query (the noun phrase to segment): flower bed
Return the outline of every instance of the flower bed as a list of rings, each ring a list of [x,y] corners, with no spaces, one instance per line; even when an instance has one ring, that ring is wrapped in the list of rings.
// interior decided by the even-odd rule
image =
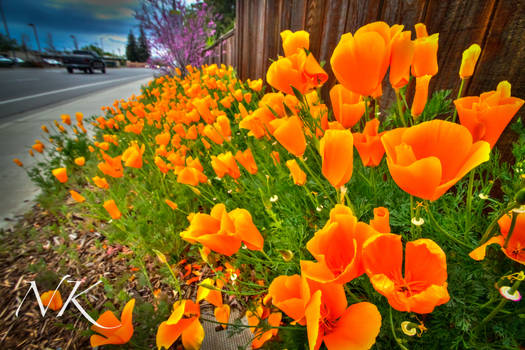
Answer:
[[[77,209],[107,223],[102,231],[110,240],[127,246],[138,259],[154,254],[169,273],[167,280],[173,289],[172,312],[159,325],[155,337],[157,346],[168,348],[179,341],[186,350],[199,348],[205,336],[201,322],[214,322],[231,332],[247,326],[254,335],[251,348],[318,349],[323,343],[328,349],[409,348],[515,347],[524,341],[519,325],[520,305],[506,300],[518,299],[525,258],[524,170],[523,163],[525,152],[523,125],[514,126],[521,136],[514,148],[517,164],[499,163],[494,144],[524,101],[511,95],[511,85],[504,80],[492,92],[450,100],[448,91],[437,91],[428,99],[429,80],[437,73],[438,34],[428,35],[423,24],[416,25],[416,40],[401,26],[375,22],[343,36],[329,62],[339,83],[330,90],[331,110],[321,100],[319,90],[329,76],[309,51],[308,32],[282,32],[284,56],[276,59],[267,71],[267,82],[275,91],[265,93],[261,80],[241,82],[231,67],[212,65],[154,79],[139,95],[103,108],[104,115],[94,118],[95,138],[88,137],[80,113],[76,117],[76,126],[65,114],[47,146],[39,141],[30,150],[47,155],[29,175],[50,195],[67,190],[77,203]],[[97,320],[102,325],[121,325],[110,331],[93,326],[92,345],[125,344],[133,337],[133,325],[143,321],[131,317],[135,300],[129,300],[119,318],[104,312]],[[473,74],[480,48],[475,45],[465,51],[459,75],[462,83]],[[380,113],[378,104],[386,71],[397,98],[390,109]],[[239,304],[247,319],[247,324],[230,320],[231,304]],[[215,321],[201,315],[204,303],[213,305]],[[415,80],[415,94],[409,107],[407,89],[411,80]],[[196,285],[196,295],[182,293],[181,284]],[[180,259],[186,259],[184,275],[178,273]],[[498,244],[502,249],[487,248],[491,244]]]

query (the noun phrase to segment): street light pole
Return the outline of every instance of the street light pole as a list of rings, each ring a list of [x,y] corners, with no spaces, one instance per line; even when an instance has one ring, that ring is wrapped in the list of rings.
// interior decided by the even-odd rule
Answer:
[[[38,36],[37,33],[36,27],[35,24],[29,23],[31,24],[27,24],[33,28],[34,33],[37,44],[38,50],[40,54],[41,50],[41,49]]]
[[[12,39],[10,37],[10,34],[8,28],[7,22],[6,20],[4,11],[2,5],[1,0],[0,1],[0,13],[2,17],[3,22],[6,34],[8,39]],[[13,48],[11,51],[12,56],[15,57],[15,53]]]
[[[69,36],[73,39],[75,50],[78,50],[78,45],[77,40],[75,36],[76,35],[71,35]]]

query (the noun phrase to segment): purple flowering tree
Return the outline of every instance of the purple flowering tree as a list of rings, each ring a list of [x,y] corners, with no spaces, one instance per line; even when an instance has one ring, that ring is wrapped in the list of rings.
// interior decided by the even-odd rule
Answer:
[[[201,66],[204,60],[203,54],[208,38],[214,35],[216,25],[213,17],[206,3],[199,1],[190,5],[186,4],[185,0],[142,0],[141,8],[137,12],[135,17],[140,21],[147,33],[150,46],[153,54],[159,58],[170,70],[179,67],[182,71],[186,65]]]

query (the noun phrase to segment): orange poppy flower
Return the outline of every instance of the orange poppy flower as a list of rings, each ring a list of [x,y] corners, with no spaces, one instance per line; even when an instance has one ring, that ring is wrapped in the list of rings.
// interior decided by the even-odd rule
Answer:
[[[185,184],[193,186],[197,186],[199,183],[203,183],[207,181],[207,178],[205,174],[197,169],[193,167],[184,167],[177,175],[177,182],[183,184]]]
[[[311,53],[307,53],[303,50],[286,57],[281,57],[272,63],[268,69],[266,76],[268,84],[278,90],[288,94],[293,94],[292,86],[297,89],[300,93],[304,94],[315,88],[320,86],[327,81],[328,76]]]
[[[305,49],[308,50],[309,48],[309,33],[303,30],[293,32],[289,30],[282,31],[280,34],[283,44],[283,48],[285,56],[289,56],[296,53],[301,50]]]
[[[419,239],[405,244],[404,276],[402,272],[403,260],[403,248],[400,235],[390,234],[383,234],[370,238],[363,246],[363,261],[366,272],[375,290],[386,297],[389,303],[395,310],[419,313],[431,313],[435,307],[449,301],[449,295],[447,289],[447,269],[445,252],[433,241],[428,239]]]
[[[379,234],[371,226],[363,222],[359,222],[352,212],[350,208],[337,204],[330,212],[330,218],[322,229],[316,232],[311,240],[307,242],[306,247],[308,250],[317,261],[301,261],[301,270],[303,275],[309,279],[323,283],[333,283],[344,284],[365,273],[361,259],[361,253],[362,247],[366,240],[374,235]]]
[[[276,119],[269,123],[274,128],[273,135],[278,142],[291,153],[300,158],[304,153],[306,149],[306,140],[303,131],[302,122],[298,116],[294,115],[294,116],[287,118]]]
[[[52,170],[52,173],[56,178],[59,182],[64,183],[68,180],[68,177],[66,168],[57,168]]]
[[[250,250],[262,250],[264,241],[262,236],[253,223],[251,215],[244,209],[236,209],[228,213],[224,204],[217,204],[212,209],[210,214],[197,213],[191,218],[189,227],[180,234],[183,239],[191,243],[198,242],[210,249],[218,253],[229,256],[233,255],[240,247],[242,241]]]
[[[472,44],[469,48],[464,51],[462,55],[462,60],[459,72],[460,79],[466,79],[473,75],[474,69],[481,53],[481,47],[477,44]]]
[[[252,341],[252,349],[258,349],[265,345],[263,344],[278,334],[278,328],[273,328],[269,330],[265,331],[261,328],[255,328],[262,320],[266,320],[269,326],[274,327],[280,326],[282,318],[282,313],[278,312],[272,313],[267,312],[267,309],[259,305],[255,311],[247,311],[246,315],[251,332],[255,335]]]
[[[416,78],[416,89],[413,101],[411,108],[411,115],[416,119],[421,115],[425,107],[428,97],[428,88],[430,80],[432,76],[430,75],[425,75]]]
[[[274,163],[274,165],[280,164],[280,154],[276,151],[272,151],[270,155]]]
[[[409,128],[399,128],[386,132],[381,139],[386,151],[388,168],[393,179],[399,187],[410,194],[423,199],[436,200],[471,170],[475,167],[489,159],[490,147],[488,143],[483,141],[473,142],[472,137],[467,128],[457,124],[441,120],[433,120],[416,125]]]
[[[391,231],[390,225],[389,222],[389,212],[387,208],[383,207],[378,207],[373,210],[374,217],[370,222],[370,226],[374,229],[380,233],[390,233]]]
[[[416,26],[417,39],[414,42],[414,53],[412,63],[412,76],[419,77],[427,75],[433,76],[438,73],[438,67],[437,56],[439,35],[438,33],[428,36],[425,25],[419,22]]]
[[[71,117],[67,114],[63,114],[59,117],[61,117],[63,123],[69,125],[71,125]]]
[[[507,81],[503,81],[498,84],[496,91],[492,91],[483,93],[479,96],[466,97],[455,100],[454,103],[458,112],[459,118],[462,125],[468,128],[473,137],[474,141],[482,140],[486,141],[490,144],[491,148],[495,145],[503,131],[523,104],[524,100],[515,97],[511,97],[511,86]]]
[[[273,305],[280,309],[292,319],[302,325],[305,325],[304,312],[305,314],[305,302],[304,300],[309,298],[309,295],[304,295],[306,290],[305,287],[306,279],[296,274],[295,275],[287,276],[284,275],[276,277],[271,283],[268,290],[268,294],[271,298]]]
[[[210,139],[210,140],[219,145],[220,145],[224,142],[224,138],[219,132],[213,125],[206,125],[203,130],[203,135]]]
[[[90,341],[92,347],[97,347],[102,345],[113,344],[117,345],[126,344],[131,338],[134,331],[132,323],[132,314],[135,303],[135,299],[131,299],[124,307],[121,316],[120,322],[113,313],[109,310],[105,312],[97,319],[97,323],[105,327],[114,327],[116,328],[106,329],[94,325],[90,328],[96,332],[102,334],[100,335],[96,334],[91,336]]]
[[[262,83],[262,79],[258,79],[253,81],[252,82],[249,78],[247,82],[249,87],[249,88],[257,92],[261,91],[263,82]]]
[[[104,202],[103,206],[110,215],[112,219],[117,220],[115,219],[120,219],[121,215],[121,213],[116,204],[114,200],[108,200]]]
[[[521,264],[525,265],[525,213],[518,213],[517,216],[515,225],[510,238],[508,236],[511,224],[512,212],[511,212],[499,218],[498,223],[500,229],[501,235],[490,238],[487,242],[474,250],[469,254],[472,259],[477,260],[484,260],[487,246],[491,244],[496,244],[500,245],[503,252],[507,257]],[[507,241],[507,247],[504,246]]]
[[[231,176],[232,178],[236,179],[240,177],[240,170],[236,162],[234,157],[230,151],[220,154],[217,156],[211,156],[211,164],[215,172],[219,178],[223,178],[227,174]]]
[[[159,349],[164,348],[168,349],[181,336],[183,347],[188,350],[195,350],[200,349],[204,336],[204,330],[199,320],[200,314],[200,306],[192,301],[190,300],[179,300],[173,304],[173,311],[168,320],[161,323],[158,329],[156,337],[156,344]]]
[[[381,137],[385,132],[378,133],[379,124],[379,120],[374,118],[366,123],[363,133],[353,133],[354,144],[358,152],[364,166],[375,167],[379,165],[385,152],[383,145],[381,142]]]
[[[92,178],[92,179],[96,186],[103,189],[108,189],[109,187],[109,185],[106,179],[96,176]]]
[[[103,159],[106,161],[98,164],[98,169],[104,174],[112,177],[117,178],[123,177],[124,173],[123,174],[122,157],[120,156],[114,157],[114,158],[102,152]]]
[[[230,121],[228,117],[224,115],[219,115],[221,116],[218,116],[216,121],[214,124],[215,128],[221,135],[225,140],[229,141],[231,138],[231,132]]]
[[[143,144],[139,149],[139,147],[137,143],[133,143],[130,147],[126,149],[122,155],[122,160],[124,161],[124,165],[128,167],[138,168],[141,169],[143,164],[142,157],[145,150],[145,145]]]
[[[340,41],[334,50],[330,61],[334,74],[339,82],[348,89],[363,96],[370,96],[379,91],[383,79],[390,63],[392,39],[403,29],[403,26],[395,25],[391,27],[386,22],[375,22],[366,25],[358,29],[354,35],[347,33],[342,35]]]
[[[73,190],[70,190],[70,194],[71,196],[76,202],[81,203],[85,201],[85,197],[84,197],[80,194],[77,192]]]
[[[300,167],[295,159],[291,160],[287,160],[286,165],[288,168],[295,184],[301,186],[303,186],[306,182],[306,178],[307,178],[306,174]]]
[[[223,323],[228,323],[230,316],[230,306],[226,304],[224,304],[218,307],[215,307],[214,311],[214,315],[217,321]],[[224,324],[222,326],[223,330],[224,329],[228,326]]]
[[[252,153],[250,148],[247,148],[244,152],[239,150],[235,155],[235,159],[252,175],[257,173],[258,169],[257,165],[256,164]]]
[[[49,308],[54,311],[57,311],[61,309],[63,305],[63,303],[60,292],[57,290],[52,290],[46,292],[42,294],[40,298],[44,306]]]
[[[379,332],[381,324],[381,317],[375,306],[369,303],[360,303],[352,305],[348,308],[343,285],[330,283],[319,283],[309,280],[303,276],[295,275],[291,276],[279,276],[270,284],[269,295],[274,305],[283,311],[296,322],[302,325],[306,324],[310,349],[318,349],[324,340],[328,349],[367,349],[372,346]],[[360,319],[366,319],[367,323],[361,323]],[[349,333],[347,329],[355,331]]]
[[[23,163],[17,158],[15,158],[14,157],[13,162],[20,167],[23,167]]]
[[[32,147],[34,150],[40,153],[43,153],[43,151],[45,147],[41,142],[35,142],[35,143]]]
[[[85,163],[85,158],[83,157],[78,157],[74,159],[74,163],[79,166],[83,166]]]
[[[408,83],[410,76],[410,67],[413,59],[414,49],[414,43],[411,39],[411,31],[404,31],[396,35],[392,40],[392,46],[390,67],[389,74],[389,80],[393,88],[398,90],[403,87]]]
[[[165,199],[165,202],[171,209],[176,210],[178,207],[178,205],[174,202],[168,199]]]
[[[336,84],[330,91],[330,98],[335,118],[344,128],[351,128],[357,123],[365,112],[365,101],[363,101],[362,96],[347,89],[342,84]]]
[[[75,115],[75,117],[77,121],[77,123],[82,123],[83,119],[83,113],[79,112],[76,112]]]
[[[351,178],[353,170],[353,138],[352,133],[348,130],[327,129],[325,134],[320,141],[320,153],[322,160],[322,173],[326,178],[335,188],[339,188],[347,183]]]

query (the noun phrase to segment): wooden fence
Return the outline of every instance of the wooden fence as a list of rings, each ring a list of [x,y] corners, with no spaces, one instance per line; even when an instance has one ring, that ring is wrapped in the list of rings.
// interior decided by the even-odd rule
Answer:
[[[232,64],[237,70],[241,79],[264,78],[271,61],[283,53],[281,45],[280,32],[286,29],[294,31],[304,29],[310,33],[310,50],[320,62],[325,61],[330,78],[326,85],[331,86],[335,81],[328,61],[343,32],[355,32],[361,25],[380,20],[391,24],[402,24],[411,31],[418,22],[426,23],[429,34],[439,33],[439,45],[438,56],[439,72],[431,81],[430,90],[451,88],[454,97],[459,87],[458,73],[463,50],[473,43],[478,43],[483,49],[474,75],[465,85],[464,95],[477,95],[485,91],[494,90],[500,80],[512,82],[512,95],[525,99],[525,45],[523,41],[525,37],[525,0],[348,0],[237,0],[236,29],[212,48],[213,52],[208,58],[207,62]],[[382,103],[389,104],[393,95],[386,78]],[[509,135],[504,142],[510,145],[516,137]],[[323,91],[326,100],[328,88]],[[523,108],[519,114],[524,115]]]

